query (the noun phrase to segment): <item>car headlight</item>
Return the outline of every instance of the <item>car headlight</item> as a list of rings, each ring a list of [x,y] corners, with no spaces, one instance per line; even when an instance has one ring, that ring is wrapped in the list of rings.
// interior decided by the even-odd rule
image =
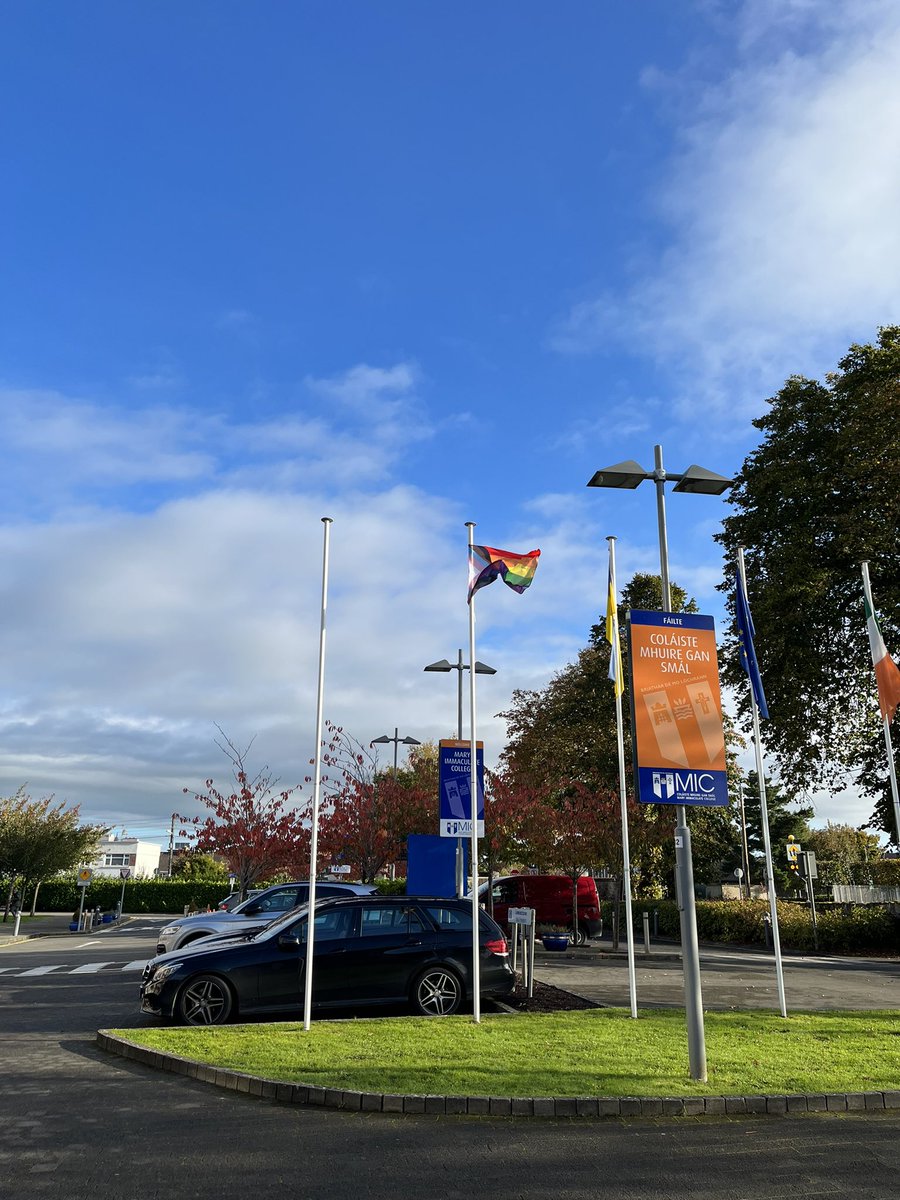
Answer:
[[[179,962],[162,965],[156,970],[151,979],[156,983],[162,982],[172,974],[172,973],[183,965]]]
[[[180,931],[182,925],[175,923],[177,924],[172,924],[165,927],[161,930],[160,937],[166,937],[175,934]]]

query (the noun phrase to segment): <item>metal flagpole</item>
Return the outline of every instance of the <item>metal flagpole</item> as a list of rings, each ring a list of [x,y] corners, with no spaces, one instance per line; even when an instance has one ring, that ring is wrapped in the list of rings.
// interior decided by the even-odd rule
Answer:
[[[627,805],[623,726],[621,664],[618,616],[616,604],[615,536],[608,536],[609,550],[609,589],[608,606],[611,602],[614,641],[611,645],[611,654],[616,656],[615,692],[622,837],[627,933],[628,970],[631,1016],[636,1019],[638,1015],[637,1006],[633,918],[632,913],[632,890]]]
[[[473,1021],[480,1024],[480,956],[478,876],[478,835],[477,831],[478,791],[476,719],[475,620],[474,592],[469,599],[470,713],[470,768],[471,828],[472,928],[472,983]],[[466,522],[468,531],[469,561],[472,556],[474,522]]]
[[[883,731],[888,763],[889,773],[898,843],[900,846],[900,796],[898,796],[898,786],[888,717],[883,715]],[[870,581],[867,560],[861,564],[865,596],[869,610],[874,618],[875,611],[872,599]]]
[[[767,808],[765,781],[760,733],[759,713],[752,679],[750,688],[753,726],[753,733],[759,793],[761,820],[765,857],[767,890],[769,897],[770,912],[776,968],[777,989],[781,1016],[787,1017],[775,882]],[[743,547],[739,547],[737,552],[738,556],[738,567],[742,589],[746,598],[747,594]]]
[[[316,874],[319,808],[320,804],[321,784],[324,678],[326,631],[327,592],[329,559],[329,541],[332,518],[323,516],[323,556],[319,653],[315,742],[315,762],[310,854],[308,910],[304,990],[304,1030],[309,1031],[311,1022],[314,943],[314,913],[316,897]]]

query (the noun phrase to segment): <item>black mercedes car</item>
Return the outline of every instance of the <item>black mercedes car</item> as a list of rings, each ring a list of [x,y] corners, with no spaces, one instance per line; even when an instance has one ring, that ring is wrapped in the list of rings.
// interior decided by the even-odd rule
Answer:
[[[472,994],[472,909],[470,900],[372,895],[327,898],[315,903],[313,1006],[318,1011],[346,1006],[407,1005],[418,1014],[440,1016],[455,1013]],[[244,1015],[289,1012],[303,1007],[308,911],[305,905],[278,917],[256,933],[218,935],[153,958],[144,968],[141,986],[141,1011],[190,1025],[217,1025]],[[486,912],[479,910],[480,988],[482,997],[504,997],[516,984],[503,931]]]

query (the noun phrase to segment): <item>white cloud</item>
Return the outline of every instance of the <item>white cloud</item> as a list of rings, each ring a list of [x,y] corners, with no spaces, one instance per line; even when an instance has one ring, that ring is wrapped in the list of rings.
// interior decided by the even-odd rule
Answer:
[[[851,4],[746,3],[735,29],[739,45],[738,66],[726,77],[709,82],[709,64],[692,62],[689,74],[674,79],[647,72],[649,85],[662,89],[680,120],[681,147],[658,197],[660,215],[671,230],[671,242],[659,261],[647,264],[626,298],[602,295],[579,302],[555,331],[552,344],[564,352],[591,352],[626,337],[679,365],[691,385],[685,416],[699,401],[720,403],[722,418],[733,419],[735,400],[758,399],[792,370],[826,368],[849,338],[873,336],[876,326],[900,319],[900,221],[900,8],[892,3]]]
[[[8,511],[59,510],[77,498],[79,504],[148,487],[163,487],[169,495],[211,484],[278,491],[295,487],[358,486],[384,481],[410,445],[433,436],[434,428],[418,398],[421,374],[413,364],[399,363],[387,369],[360,364],[330,379],[307,379],[295,411],[262,421],[233,420],[214,412],[202,414],[188,406],[101,403],[49,390],[0,389],[0,439],[11,454],[0,487]]]
[[[323,516],[332,516],[325,711],[364,741],[396,726],[419,739],[446,737],[456,730],[456,692],[453,683],[423,672],[425,664],[467,646],[466,567],[462,518],[454,505],[407,486],[376,490],[299,495],[257,490],[210,490],[163,504],[147,514],[98,514],[58,523],[7,525],[0,533],[6,603],[0,635],[5,684],[0,693],[0,793],[28,782],[31,792],[82,802],[84,817],[132,824],[157,818],[162,826],[185,801],[180,791],[227,767],[214,745],[216,722],[241,743],[258,733],[254,753],[288,783],[303,779],[313,750]],[[540,585],[520,598],[498,584],[478,598],[478,656],[498,667],[498,675],[480,683],[481,732],[491,761],[503,744],[503,724],[494,718],[515,687],[539,684],[583,643],[584,614],[599,607],[599,585],[573,523],[541,521],[520,543],[537,538],[546,552]],[[577,634],[559,615],[579,611]]]

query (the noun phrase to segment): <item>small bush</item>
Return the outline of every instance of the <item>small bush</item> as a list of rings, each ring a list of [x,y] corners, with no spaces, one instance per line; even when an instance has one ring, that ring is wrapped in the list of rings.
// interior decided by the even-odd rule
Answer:
[[[873,952],[897,953],[900,948],[900,923],[885,906],[849,906],[847,910],[828,909],[817,912],[819,950],[830,953],[861,954]],[[696,901],[698,936],[700,941],[731,944],[765,945],[765,929],[769,906],[767,901]],[[778,900],[777,906],[780,938],[783,950],[812,951],[815,943],[808,906]],[[658,913],[658,935],[680,941],[680,918],[676,902],[671,901],[633,902],[633,909],[636,936],[642,936],[642,911]],[[611,920],[611,905],[609,911],[604,908],[604,920]]]

